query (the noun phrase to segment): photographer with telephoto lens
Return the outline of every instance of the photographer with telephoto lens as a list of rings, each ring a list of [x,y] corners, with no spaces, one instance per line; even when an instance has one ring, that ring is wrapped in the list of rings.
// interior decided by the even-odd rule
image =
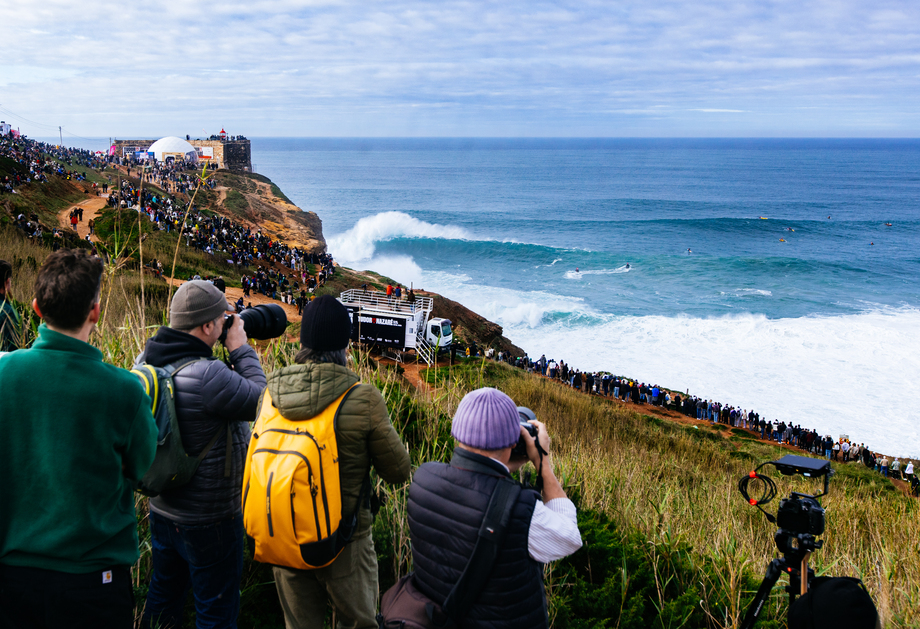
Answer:
[[[222,292],[208,281],[192,280],[179,287],[170,307],[170,326],[159,328],[137,361],[164,368],[182,368],[173,374],[176,414],[185,453],[194,458],[210,447],[188,484],[164,491],[149,501],[153,572],[141,626],[182,627],[182,614],[189,588],[193,589],[198,626],[236,626],[239,604],[244,542],[241,508],[242,475],[250,434],[249,424],[256,418],[258,402],[267,381],[256,352],[248,343],[243,318],[234,314],[225,333],[225,312],[232,309]],[[213,357],[213,347],[223,336],[229,365]]]

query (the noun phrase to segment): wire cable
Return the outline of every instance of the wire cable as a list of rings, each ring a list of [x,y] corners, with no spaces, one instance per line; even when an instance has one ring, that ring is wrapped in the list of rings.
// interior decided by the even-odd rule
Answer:
[[[46,128],[51,129],[57,129],[60,127],[57,125],[48,125],[41,123],[36,122],[15,113],[1,106],[0,107],[0,112],[37,126]]]
[[[749,504],[756,507],[763,512],[771,523],[775,523],[775,517],[763,509],[761,505],[771,502],[775,497],[777,493],[777,488],[775,482],[767,476],[758,474],[759,469],[768,463],[764,463],[739,480],[738,487],[739,491]],[[761,494],[759,498],[752,498],[749,492],[749,485],[754,481],[759,481],[761,484]]]
[[[64,133],[68,133],[68,135],[76,138],[88,141],[93,142],[101,140],[105,140],[105,138],[87,138],[78,135],[71,132],[66,128],[61,127]]]

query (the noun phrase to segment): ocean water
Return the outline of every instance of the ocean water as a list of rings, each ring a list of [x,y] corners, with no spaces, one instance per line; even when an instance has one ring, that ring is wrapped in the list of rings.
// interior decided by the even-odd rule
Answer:
[[[835,437],[844,434],[890,455],[920,457],[920,140],[626,140],[348,139],[254,138],[252,144],[253,169],[273,179],[294,203],[321,216],[330,252],[345,266],[379,271],[401,282],[445,294],[503,326],[505,335],[535,358],[543,354],[582,369],[602,369],[757,411],[769,419],[792,421]]]
[[[504,326],[505,335],[532,355],[562,359],[580,369],[603,369],[760,412],[762,416],[795,422],[834,436],[845,434],[887,454],[920,457],[920,141],[862,140],[530,140],[264,139],[252,140],[254,169],[274,180],[296,204],[321,216],[330,252],[344,265],[379,271],[407,284],[443,293]]]

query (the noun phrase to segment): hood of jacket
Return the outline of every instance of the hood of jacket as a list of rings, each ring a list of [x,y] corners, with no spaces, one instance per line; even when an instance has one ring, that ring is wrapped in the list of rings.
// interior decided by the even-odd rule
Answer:
[[[213,355],[212,349],[203,341],[187,333],[163,326],[147,341],[144,351],[138,359],[155,366],[161,367],[175,363],[184,359],[200,357],[207,358]]]
[[[285,418],[294,421],[311,419],[321,412],[353,385],[359,382],[358,375],[345,367],[331,363],[309,363],[292,365],[275,371],[268,375],[267,389],[274,405]]]

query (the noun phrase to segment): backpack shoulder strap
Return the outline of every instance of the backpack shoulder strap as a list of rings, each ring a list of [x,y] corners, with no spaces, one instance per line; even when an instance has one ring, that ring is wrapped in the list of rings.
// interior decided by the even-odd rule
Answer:
[[[212,360],[212,357],[197,357],[167,365],[165,368],[170,377],[174,377],[178,372],[195,363],[199,362]]]
[[[451,626],[475,603],[487,581],[502,546],[511,513],[522,489],[521,485],[509,478],[502,478],[497,483],[485,513],[471,557],[461,576],[448,595],[443,605],[441,614],[430,604],[426,605],[426,610],[431,620],[441,627]]]
[[[345,403],[352,393],[360,387],[362,383],[358,382],[347,389],[337,407],[333,420],[333,428],[337,436],[338,434],[338,421],[341,410]]]
[[[369,473],[364,477],[354,512],[348,516],[342,514],[341,522],[338,530],[338,535],[339,541],[343,546],[351,541],[357,526],[357,516],[363,502],[367,501],[370,495],[371,485]],[[360,382],[351,386],[344,394],[336,410],[333,420],[333,429],[338,440],[338,420],[341,410],[349,396],[362,384]]]

